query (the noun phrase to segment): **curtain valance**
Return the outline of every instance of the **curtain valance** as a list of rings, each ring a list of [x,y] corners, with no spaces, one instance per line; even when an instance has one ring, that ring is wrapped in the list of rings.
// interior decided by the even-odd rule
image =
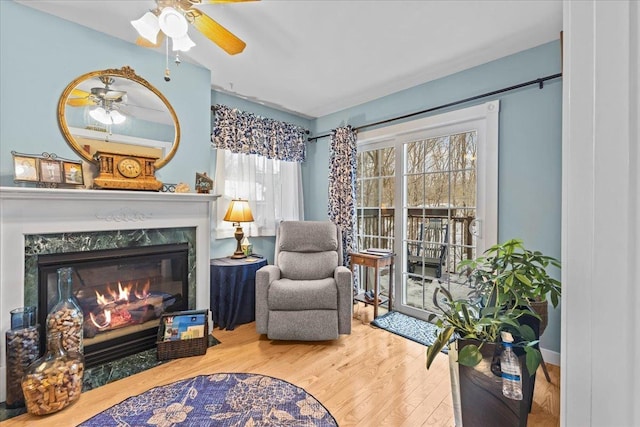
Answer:
[[[255,114],[218,104],[214,107],[215,115],[214,129],[211,138],[213,146],[220,149],[227,149],[234,153],[255,154],[272,159],[288,161],[304,162],[306,154],[306,139],[307,131],[301,127],[293,124],[259,116]]]

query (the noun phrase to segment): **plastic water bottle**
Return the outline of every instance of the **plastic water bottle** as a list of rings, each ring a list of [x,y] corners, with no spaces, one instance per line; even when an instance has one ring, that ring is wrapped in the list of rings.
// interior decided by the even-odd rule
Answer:
[[[519,361],[512,348],[513,338],[511,334],[503,331],[501,334],[504,349],[501,356],[502,388],[504,396],[514,400],[523,400],[521,373]]]

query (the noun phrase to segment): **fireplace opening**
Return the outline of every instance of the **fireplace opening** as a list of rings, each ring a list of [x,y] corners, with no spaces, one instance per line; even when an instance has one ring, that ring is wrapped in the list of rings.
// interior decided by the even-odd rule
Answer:
[[[163,312],[188,310],[188,243],[172,244],[81,252],[46,254],[38,255],[38,316],[41,327],[45,327],[47,314],[58,301],[57,270],[63,267],[72,267],[74,271],[72,278],[72,292],[82,309],[84,318],[83,337],[85,364],[87,368],[155,347],[159,321]],[[45,338],[47,334],[41,333],[41,339]],[[41,348],[46,344],[42,340]]]

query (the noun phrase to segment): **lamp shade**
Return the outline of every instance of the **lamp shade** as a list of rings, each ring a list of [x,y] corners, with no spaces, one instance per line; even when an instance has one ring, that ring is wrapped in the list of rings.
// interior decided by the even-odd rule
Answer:
[[[157,36],[160,30],[158,19],[152,12],[147,12],[139,19],[131,22],[132,26],[136,29],[140,36],[151,42],[155,44],[157,41]]]
[[[126,116],[125,116],[118,111],[116,110],[109,110],[108,113],[113,124],[119,124],[123,123],[126,119]]]
[[[225,221],[234,222],[250,222],[254,221],[249,205],[248,200],[235,199],[231,201],[227,211],[224,218]]]
[[[111,121],[106,111],[103,107],[98,107],[89,111],[89,115],[94,119],[101,123],[106,124],[111,124]]]
[[[173,51],[181,51],[186,52],[191,49],[191,47],[195,46],[195,43],[189,38],[188,34],[186,34],[182,37],[177,38],[172,38],[172,47]]]
[[[158,18],[159,28],[168,36],[174,38],[179,38],[185,36],[188,30],[188,23],[186,19],[182,14],[172,7],[165,7]]]
[[[112,124],[121,124],[126,120],[126,116],[115,110],[109,109],[108,110],[102,107],[97,107],[89,111],[89,115],[94,119],[103,124],[109,125]]]

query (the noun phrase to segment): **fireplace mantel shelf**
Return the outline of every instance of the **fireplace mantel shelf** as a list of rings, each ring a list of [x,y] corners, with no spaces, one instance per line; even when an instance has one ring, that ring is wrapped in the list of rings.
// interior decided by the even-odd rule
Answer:
[[[95,200],[148,201],[161,201],[178,202],[201,201],[205,200],[214,201],[221,196],[219,195],[196,193],[173,193],[157,192],[135,191],[109,190],[99,190],[47,188],[7,187],[0,187],[0,199],[15,199],[80,200],[84,201]]]

